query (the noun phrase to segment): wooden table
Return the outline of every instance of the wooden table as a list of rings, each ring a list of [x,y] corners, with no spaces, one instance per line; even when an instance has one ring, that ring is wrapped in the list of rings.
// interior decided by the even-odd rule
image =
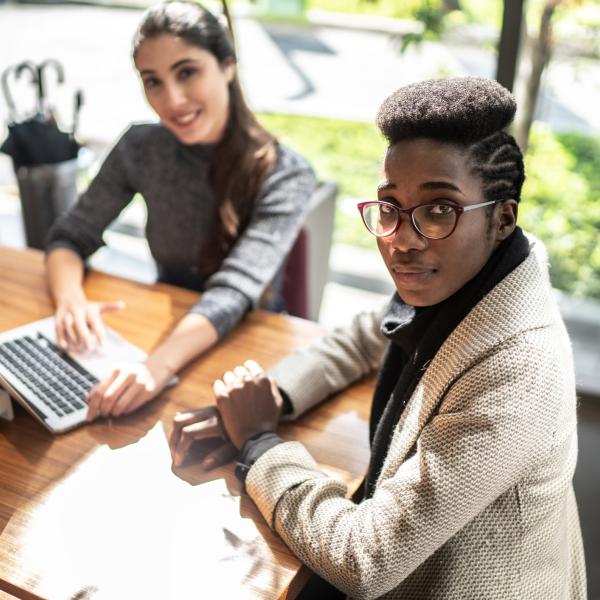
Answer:
[[[132,415],[112,420],[102,420],[59,436],[53,436],[16,404],[14,422],[0,421],[0,597],[64,599],[105,598],[112,600],[214,598],[293,598],[306,576],[306,570],[268,527],[249,498],[241,493],[231,465],[205,474],[191,461],[173,470],[167,441],[174,412],[213,403],[211,383],[228,369],[252,356],[267,369],[283,356],[321,334],[318,324],[258,311],[249,315],[218,347],[182,371],[180,383]],[[298,424],[281,427],[282,437],[302,440],[322,466],[353,484],[359,481],[368,461],[367,422],[371,382],[367,380],[312,411]],[[197,299],[196,293],[160,284],[147,286],[92,271],[85,280],[88,297],[99,300],[125,299],[128,308],[105,318],[108,324],[141,348],[149,352]],[[44,276],[42,253],[0,248],[0,331],[53,314]]]

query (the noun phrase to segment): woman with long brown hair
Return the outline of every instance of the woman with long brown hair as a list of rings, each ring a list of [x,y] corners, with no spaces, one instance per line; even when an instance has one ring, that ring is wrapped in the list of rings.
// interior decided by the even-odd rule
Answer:
[[[210,12],[195,3],[173,2],[148,9],[133,39],[133,57],[147,100],[159,118],[159,124],[133,124],[113,147],[92,183],[71,211],[58,220],[49,235],[47,249],[48,281],[56,306],[56,331],[59,344],[66,348],[91,350],[105,338],[101,314],[124,306],[121,302],[100,303],[88,301],[83,290],[84,260],[103,244],[102,233],[137,192],[143,196],[148,212],[146,231],[150,251],[158,266],[159,280],[204,292],[201,298],[142,364],[122,365],[90,392],[88,418],[129,413],[159,393],[178,370],[220,340],[254,306],[281,309],[280,274],[285,259],[297,235],[316,180],[310,167],[299,155],[278,144],[275,138],[261,126],[245,102],[239,82],[231,35]]]

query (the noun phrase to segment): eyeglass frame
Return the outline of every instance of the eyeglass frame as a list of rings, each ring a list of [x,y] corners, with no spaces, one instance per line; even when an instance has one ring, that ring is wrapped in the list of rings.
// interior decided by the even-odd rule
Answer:
[[[465,212],[498,203],[505,200],[496,199],[498,200],[488,201],[472,205],[463,206],[458,204],[438,202],[427,202],[408,208],[402,208],[393,203],[382,200],[376,200],[366,201],[356,204],[364,225],[371,234],[379,238],[394,235],[399,229],[402,222],[402,213],[407,213],[409,218],[411,225],[417,234],[427,239],[436,240],[448,239],[456,229],[461,215]],[[414,211],[419,208],[425,206],[435,206],[442,204],[449,207],[455,211],[456,219],[452,230],[445,236],[438,238],[432,238],[422,233],[417,226],[413,216]],[[392,207],[397,213],[397,222],[395,227],[391,232],[379,235],[373,232],[366,223],[364,215],[364,208],[368,205],[384,205]]]

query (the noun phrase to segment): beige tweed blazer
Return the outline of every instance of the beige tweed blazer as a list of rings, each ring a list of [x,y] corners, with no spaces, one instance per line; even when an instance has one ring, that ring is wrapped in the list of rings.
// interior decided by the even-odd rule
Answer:
[[[348,500],[346,486],[322,472],[304,447],[298,442],[283,443],[266,452],[251,468],[246,483],[248,492],[269,524],[276,530],[297,557],[352,598],[545,600],[586,598],[585,566],[572,478],[577,458],[576,409],[573,366],[569,340],[552,294],[543,246],[533,241],[531,255],[488,294],[449,336],[425,371],[396,428],[373,497],[357,505]],[[272,373],[290,395],[297,414],[378,365],[386,343],[378,332],[378,314],[358,316],[351,329],[333,334],[312,347],[286,359]]]

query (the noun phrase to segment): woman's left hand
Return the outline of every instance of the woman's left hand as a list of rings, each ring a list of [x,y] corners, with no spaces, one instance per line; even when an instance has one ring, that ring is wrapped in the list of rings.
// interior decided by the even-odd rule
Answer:
[[[173,374],[163,365],[156,365],[149,361],[143,363],[129,363],[118,366],[105,380],[95,385],[90,392],[87,398],[88,407],[87,420],[91,421],[98,417],[118,416],[132,412],[159,394],[169,381]]]

